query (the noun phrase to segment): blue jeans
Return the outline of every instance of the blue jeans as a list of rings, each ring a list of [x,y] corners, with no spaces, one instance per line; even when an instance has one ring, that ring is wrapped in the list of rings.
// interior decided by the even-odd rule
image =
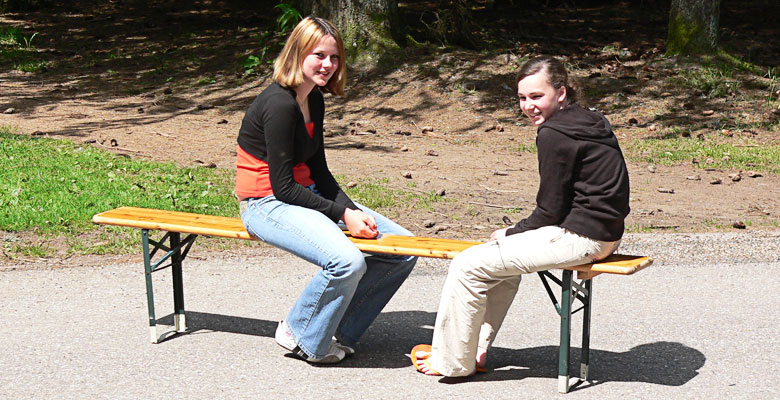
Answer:
[[[305,288],[286,318],[286,322],[299,347],[310,357],[319,358],[326,356],[333,335],[344,345],[353,346],[367,329],[411,272],[416,262],[416,257],[373,254],[363,254],[344,234],[341,227],[323,214],[314,210],[281,202],[272,195],[262,198],[247,198],[246,210],[241,213],[242,222],[251,235],[269,244],[287,251],[321,267],[319,271]],[[412,236],[410,232],[387,218],[357,203],[358,208],[375,217],[379,233]]]

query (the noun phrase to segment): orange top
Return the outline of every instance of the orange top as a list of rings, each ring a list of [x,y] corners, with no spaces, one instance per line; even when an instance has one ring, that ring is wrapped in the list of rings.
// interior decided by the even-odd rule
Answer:
[[[241,199],[252,197],[264,197],[273,194],[270,178],[268,163],[258,159],[243,150],[240,146],[237,146],[236,173],[236,180],[235,193]],[[304,163],[299,163],[293,167],[293,177],[295,181],[303,186],[309,186],[315,183],[310,176],[310,168]],[[313,138],[314,132],[314,123],[309,121],[306,125],[309,136]]]

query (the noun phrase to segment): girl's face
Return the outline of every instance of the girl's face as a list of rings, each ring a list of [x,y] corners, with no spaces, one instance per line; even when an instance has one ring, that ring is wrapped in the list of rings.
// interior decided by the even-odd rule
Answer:
[[[563,86],[557,89],[550,84],[546,72],[542,70],[534,74],[527,76],[518,82],[518,94],[520,102],[520,106],[524,114],[530,118],[534,125],[540,125],[546,121],[555,113],[560,110],[566,99],[566,88]]]
[[[308,55],[304,59],[302,63],[302,71],[305,83],[313,84],[316,86],[325,86],[338,69],[341,61],[339,55],[339,49],[334,36],[326,35],[320,41]]]

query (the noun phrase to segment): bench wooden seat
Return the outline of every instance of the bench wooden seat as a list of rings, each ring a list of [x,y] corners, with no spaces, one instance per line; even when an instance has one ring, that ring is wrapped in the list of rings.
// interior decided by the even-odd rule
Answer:
[[[132,207],[122,207],[97,214],[93,218],[94,223],[135,228],[249,240],[257,240],[248,233],[239,218]],[[483,242],[424,237],[410,237],[394,235],[384,235],[376,239],[350,238],[360,250],[367,252],[450,259],[467,248]],[[568,268],[583,273],[606,273],[630,275],[648,266],[652,263],[649,257],[641,257],[615,254],[597,263],[577,266]],[[586,275],[577,275],[582,280]]]
[[[122,207],[94,215],[93,223],[141,229],[149,314],[150,331],[152,342],[157,343],[168,335],[157,336],[151,273],[171,266],[173,278],[174,304],[174,322],[176,332],[186,332],[182,276],[182,263],[197,236],[201,235],[249,240],[258,240],[248,234],[239,218],[226,217],[133,207]],[[592,278],[603,273],[630,275],[651,265],[653,260],[648,257],[615,254],[596,263],[563,268],[560,279],[549,270],[538,273],[561,319],[561,341],[559,359],[559,392],[566,393],[571,385],[569,378],[570,320],[573,313],[583,310],[582,360],[579,380],[587,379],[589,356],[589,343]],[[424,237],[409,237],[393,235],[383,235],[375,239],[350,238],[360,250],[364,252],[450,259],[465,249],[483,242]],[[561,287],[561,302],[557,299],[549,284],[550,280]],[[149,237],[149,230],[166,232],[160,240],[154,240]],[[572,305],[576,299],[583,303],[579,309],[572,311]],[[167,252],[153,261],[158,250]],[[574,270],[581,282],[573,281]],[[187,235],[183,240],[181,234]]]

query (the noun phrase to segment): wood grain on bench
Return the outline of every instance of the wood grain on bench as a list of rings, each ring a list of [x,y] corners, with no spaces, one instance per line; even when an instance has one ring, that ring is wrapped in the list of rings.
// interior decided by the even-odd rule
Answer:
[[[226,217],[133,207],[122,207],[98,214],[93,217],[94,223],[145,229],[166,231],[249,240],[258,240],[248,234],[239,218]],[[450,259],[467,248],[483,242],[437,238],[384,235],[376,239],[350,238],[360,250],[370,252]],[[601,273],[630,275],[650,265],[653,260],[647,257],[613,254],[606,259],[593,264],[588,264],[565,268],[577,271],[579,279],[588,279]]]

